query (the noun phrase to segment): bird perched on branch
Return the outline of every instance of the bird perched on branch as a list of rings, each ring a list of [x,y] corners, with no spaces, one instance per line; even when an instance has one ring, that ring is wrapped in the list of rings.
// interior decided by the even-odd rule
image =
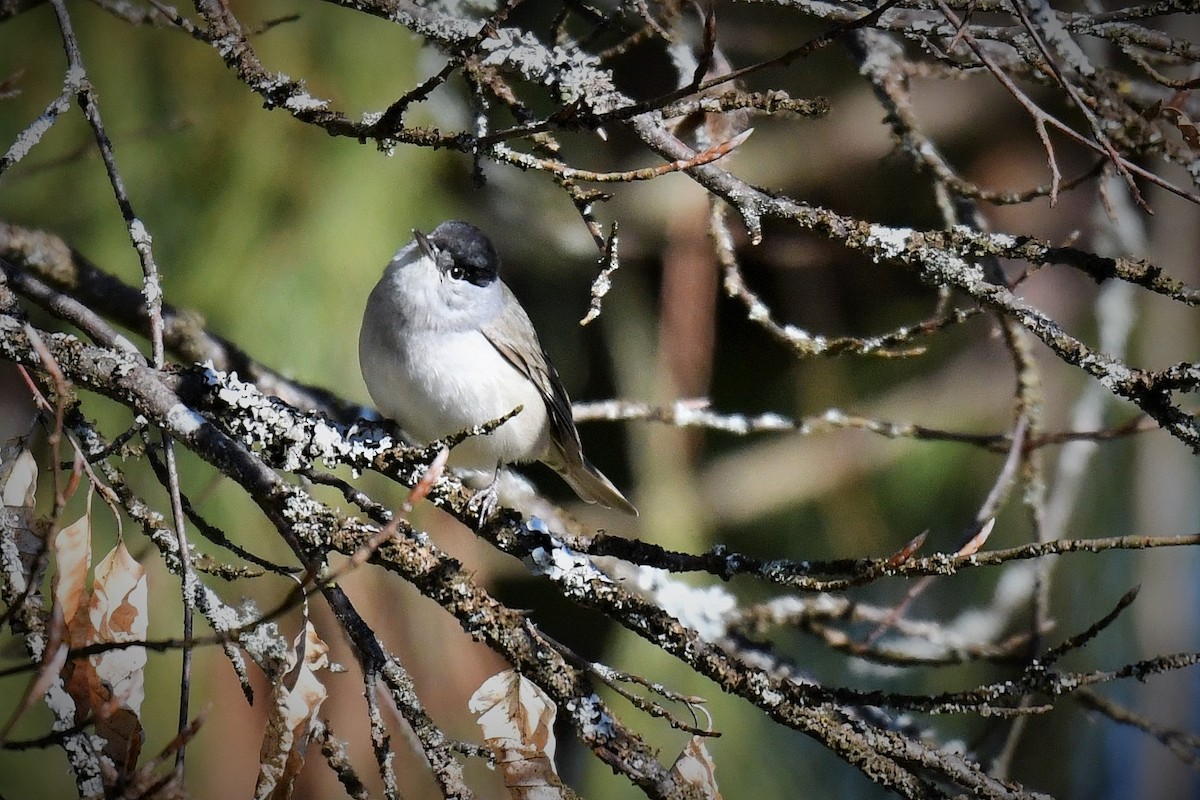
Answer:
[[[530,319],[508,286],[499,277],[499,259],[491,243],[481,230],[463,221],[446,221],[427,235],[414,230],[414,239],[396,253],[368,298],[359,339],[359,365],[373,401],[415,439],[426,443],[495,420],[521,406],[521,410],[489,434],[469,437],[452,450],[449,464],[469,469],[496,470],[503,464],[540,461],[557,471],[582,500],[635,514],[637,510],[583,454],[567,393],[540,343]],[[484,497],[481,518],[495,501],[495,479]]]

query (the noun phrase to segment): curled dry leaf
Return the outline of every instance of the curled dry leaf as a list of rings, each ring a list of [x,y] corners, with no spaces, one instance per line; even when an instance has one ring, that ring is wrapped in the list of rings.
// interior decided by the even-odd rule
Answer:
[[[148,605],[147,586],[144,567],[130,554],[123,541],[119,542],[96,566],[89,616],[96,642],[127,642],[145,640],[148,628]],[[92,657],[99,677],[111,687],[113,696],[121,705],[137,713],[143,700],[142,681],[147,652],[141,647],[129,647],[98,654]]]
[[[476,716],[486,743],[493,753],[511,797],[523,800],[557,800],[574,796],[557,775],[553,760],[556,741],[552,731],[557,707],[541,688],[511,669],[496,674],[483,683],[469,699],[468,708]]]
[[[61,607],[64,620],[70,630],[74,628],[73,622],[78,611],[89,608],[85,598],[86,578],[91,565],[91,541],[90,520],[86,514],[74,523],[59,530],[52,541],[56,569],[53,585],[54,599]]]
[[[95,641],[90,614],[91,596],[86,587],[86,578],[91,565],[90,517],[86,515],[73,524],[62,529],[55,535],[52,543],[55,560],[55,573],[53,585],[55,615],[51,621],[61,621],[65,628],[65,643],[72,649],[79,649]],[[85,658],[78,658],[65,665],[63,672],[64,686],[75,704],[75,719],[81,722],[91,716],[93,697],[100,695],[99,683],[92,660]]]
[[[38,471],[35,459],[27,449],[21,449],[10,469],[4,477],[3,483],[0,487],[0,495],[3,505],[12,507],[27,508],[33,507]]]
[[[55,568],[53,583],[54,613],[51,619],[51,631],[61,624],[64,628],[63,641],[64,658],[68,646],[74,650],[85,646],[93,639],[89,613],[90,598],[86,586],[86,579],[91,566],[91,544],[90,515],[85,515],[74,523],[59,530],[52,540]],[[75,704],[76,720],[84,720],[90,714],[92,697],[97,682],[92,664],[87,659],[77,659],[63,671],[64,684]]]
[[[111,757],[122,777],[131,775],[136,764],[143,738],[139,715],[144,696],[144,669],[147,658],[144,647],[132,646],[108,651],[89,657],[95,680],[92,686],[91,703],[96,719],[96,732],[106,739],[105,753]],[[88,611],[92,640],[99,643],[142,641],[146,639],[148,624],[148,594],[144,568],[132,556],[121,540],[96,566],[91,600]]]
[[[1186,144],[1193,149],[1200,149],[1200,129],[1195,121],[1191,120],[1181,109],[1171,106],[1162,108],[1161,116],[1166,119],[1179,130]]]
[[[715,765],[705,745],[705,737],[693,736],[688,741],[683,750],[672,766],[672,775],[678,780],[699,789],[704,797],[710,800],[721,800],[721,795],[718,789],[715,776]]]
[[[321,706],[328,694],[316,673],[329,667],[328,646],[317,634],[311,622],[307,622],[304,631],[297,637],[292,669],[275,687],[273,698],[274,703],[260,752],[260,769],[254,797],[280,800],[291,796],[294,783],[304,764],[304,752]]]
[[[40,568],[45,544],[35,522],[35,496],[38,473],[36,461],[25,445],[26,441],[23,437],[0,441],[0,529],[15,542],[22,569],[19,574],[14,571],[5,576],[14,592],[24,593],[29,583],[38,584],[41,578],[32,574]],[[0,423],[6,421],[0,416]]]

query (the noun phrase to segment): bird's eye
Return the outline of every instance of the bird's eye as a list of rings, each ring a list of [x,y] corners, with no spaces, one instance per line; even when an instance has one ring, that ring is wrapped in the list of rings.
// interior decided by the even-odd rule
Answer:
[[[449,270],[450,277],[454,280],[462,280],[465,276],[465,271],[463,267],[456,265]]]

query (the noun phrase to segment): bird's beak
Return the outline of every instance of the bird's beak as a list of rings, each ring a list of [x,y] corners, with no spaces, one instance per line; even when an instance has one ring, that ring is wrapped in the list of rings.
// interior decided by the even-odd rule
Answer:
[[[418,230],[414,229],[413,234],[419,248],[423,254],[431,260],[436,261],[436,255],[435,248],[424,233]]]

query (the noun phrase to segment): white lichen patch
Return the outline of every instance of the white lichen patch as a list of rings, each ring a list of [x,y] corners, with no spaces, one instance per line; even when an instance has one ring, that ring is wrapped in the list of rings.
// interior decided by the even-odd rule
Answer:
[[[762,673],[754,672],[747,675],[747,683],[750,690],[759,697],[765,707],[774,707],[780,705],[786,700],[784,694],[772,686],[769,677]]]
[[[1012,235],[1004,233],[990,233],[988,236],[989,240],[995,244],[998,248],[1005,249],[1011,249],[1017,247],[1018,243],[1016,237]]]
[[[684,399],[676,401],[672,408],[672,416],[675,424],[680,427],[697,427],[722,431],[742,435],[758,431],[770,431],[791,430],[796,427],[794,421],[778,414],[768,413],[753,417],[740,414],[719,414],[709,409],[707,400]]]
[[[313,97],[308,92],[299,90],[294,90],[287,98],[283,104],[286,109],[293,112],[301,112],[322,111],[328,108],[328,101]]]
[[[608,583],[610,579],[597,567],[587,555],[573,550],[550,532],[544,521],[537,517],[532,517],[528,524],[530,530],[545,534],[550,538],[551,544],[549,549],[541,546],[534,548],[530,554],[527,565],[535,574],[544,575],[572,592],[584,591],[596,581]]]
[[[635,586],[665,612],[709,642],[716,641],[726,636],[729,615],[737,609],[736,599],[721,586],[693,587],[679,580],[666,571],[658,568],[642,566],[635,572]]]
[[[273,665],[280,669],[284,667],[292,656],[292,646],[282,634],[275,622],[264,622],[241,632],[238,636],[238,645],[245,649],[255,663],[266,668]],[[250,625],[261,616],[258,609],[248,603],[242,610],[243,618],[238,625]]]
[[[134,245],[139,247],[146,246],[150,246],[153,238],[144,224],[139,218],[133,218],[129,224],[129,232]]]
[[[566,708],[580,723],[580,732],[584,737],[603,740],[611,739],[615,735],[614,720],[604,711],[602,702],[596,693],[587,697],[570,700],[566,704]]]
[[[822,352],[829,347],[827,337],[812,334],[796,326],[789,324],[781,327],[781,332],[796,349],[803,354],[814,354]]]
[[[252,384],[240,381],[235,373],[224,373],[205,363],[205,380],[208,385],[216,387],[216,399],[239,413],[228,420],[230,430],[249,447],[269,445],[278,458],[277,466],[293,472],[320,461],[332,467],[344,464],[360,468],[368,465],[381,454],[395,448],[397,443],[394,438],[372,428],[361,428],[356,424],[345,426],[331,422],[318,415],[299,412],[275,398],[265,396]]]
[[[282,515],[291,525],[292,531],[301,539],[311,545],[325,545],[324,537],[329,533],[329,527],[323,522],[328,519],[327,509],[318,501],[300,489],[291,487],[283,503]]]
[[[216,49],[223,59],[227,61],[231,58],[236,55],[242,40],[236,33],[229,33],[224,36],[211,40],[211,45]]]
[[[69,67],[65,74],[65,82],[68,86],[75,87],[82,86],[87,80],[87,72],[81,64],[76,64]]]
[[[20,160],[26,155],[33,145],[40,141],[43,136],[54,124],[57,116],[42,115],[22,131],[16,138],[5,155],[5,161],[13,163]]]
[[[189,437],[197,431],[206,421],[202,415],[181,403],[176,403],[167,410],[166,421],[170,430],[181,437]]]
[[[871,256],[876,263],[881,260],[898,258],[907,251],[909,242],[914,230],[910,228],[894,228],[876,224],[872,224],[869,228],[867,245],[878,251]]]
[[[557,46],[548,47],[532,33],[512,28],[502,28],[481,43],[480,50],[484,55],[483,64],[518,70],[526,79],[537,81],[558,90],[560,99],[565,104],[582,103],[597,113],[603,113],[616,107],[625,99],[617,92],[610,72],[599,67],[600,61],[597,56]]]
[[[747,305],[747,316],[750,321],[761,322],[770,319],[771,315],[769,307],[760,300],[756,298]]]

